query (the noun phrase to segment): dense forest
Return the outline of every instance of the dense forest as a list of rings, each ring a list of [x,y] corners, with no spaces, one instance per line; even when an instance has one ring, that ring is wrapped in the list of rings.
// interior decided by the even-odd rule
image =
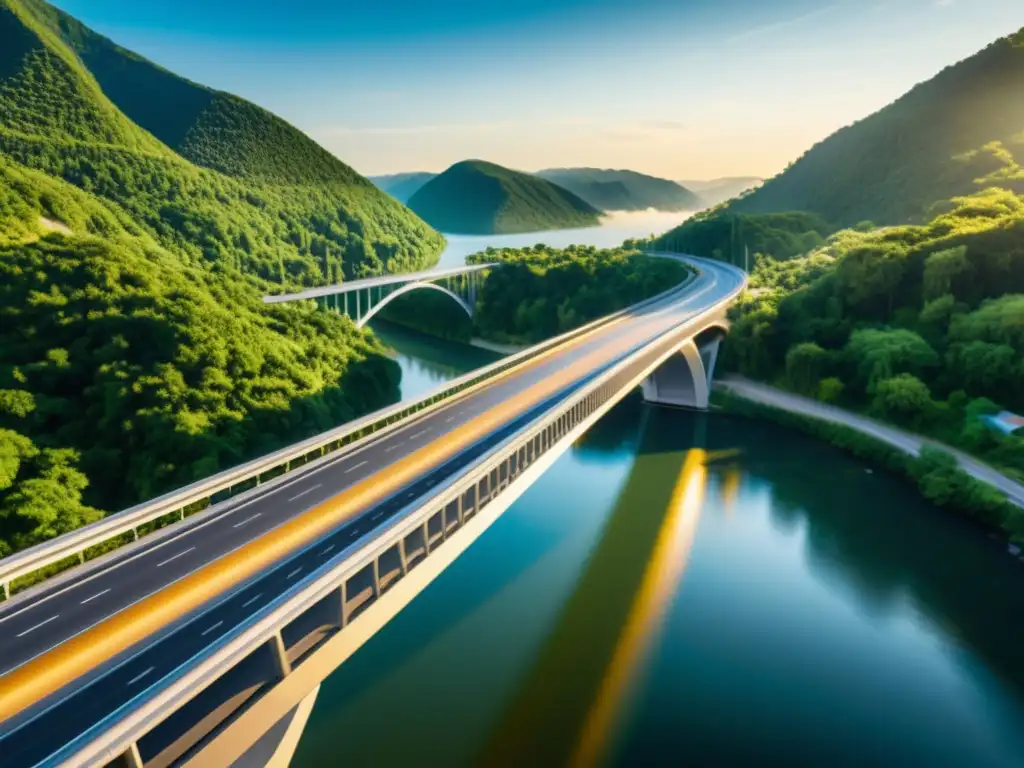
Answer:
[[[813,397],[857,409],[974,452],[1024,481],[1024,437],[995,434],[977,417],[1007,409],[1024,412],[1024,197],[1009,190],[995,188],[953,200],[929,224],[841,231],[805,255],[757,253],[749,291],[733,312],[733,330],[723,352],[723,364],[751,377],[772,382]]]
[[[1016,191],[1024,192],[1024,178],[1016,167],[1024,153],[1024,30],[1016,35],[999,40],[977,54],[945,70],[880,111],[833,134],[807,152],[781,174],[729,205],[739,213],[767,213],[801,210],[815,213],[838,226],[851,226],[866,220],[882,225],[926,222],[932,217],[931,204],[982,189],[997,176],[1004,187],[1012,182]]]
[[[591,246],[574,246],[558,249],[540,244],[524,248],[491,248],[467,258],[468,263],[503,263],[502,268],[486,272],[479,296],[475,316],[471,319],[451,298],[434,291],[411,292],[381,311],[381,319],[446,339],[467,342],[474,337],[498,343],[533,344],[560,334],[661,292],[685,279],[688,271],[680,262],[643,256],[636,247],[601,249]]]
[[[284,121],[243,100],[188,82],[98,36],[40,0],[0,0],[0,555],[59,534],[90,520],[382,406],[396,397],[399,371],[375,340],[342,318],[298,305],[265,306],[260,297],[267,292],[376,273],[426,267],[434,262],[444,241],[437,232]]]
[[[604,211],[641,211],[653,208],[658,210],[675,212],[701,209],[706,206],[700,197],[676,182],[628,170],[610,170],[590,168],[560,168],[538,171],[536,175],[572,192],[597,209]]]
[[[600,249],[591,246],[571,246],[562,250],[536,244],[533,248],[513,249],[489,249],[466,259],[470,263],[505,263],[502,268],[491,271],[483,285],[474,324],[482,337],[496,341],[534,343],[567,331],[668,289],[684,280],[688,270],[675,260],[651,258],[632,248]]]
[[[600,211],[570,192],[544,179],[478,160],[470,160],[457,163],[422,186],[408,201],[409,207],[426,221],[442,232],[465,234],[504,234],[598,225]]]

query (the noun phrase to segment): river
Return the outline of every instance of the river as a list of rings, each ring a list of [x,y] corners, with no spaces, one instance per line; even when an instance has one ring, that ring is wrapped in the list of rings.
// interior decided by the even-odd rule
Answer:
[[[626,239],[644,238],[664,232],[680,224],[689,217],[689,213],[669,213],[650,210],[639,212],[614,212],[603,217],[601,226],[509,235],[458,235],[446,234],[447,244],[439,259],[438,267],[453,267],[465,264],[465,256],[485,250],[488,246],[518,248],[543,243],[556,247],[563,247],[574,244],[586,244],[605,248],[618,246]]]
[[[343,764],[360,766],[737,765],[1021,766],[1024,762],[1024,568],[975,525],[928,505],[908,484],[802,435],[772,425],[733,417],[650,408],[633,395],[604,417],[423,593],[324,682],[293,764],[302,767]],[[380,331],[402,367],[404,395],[420,394],[444,380],[493,359],[493,354],[385,328]]]

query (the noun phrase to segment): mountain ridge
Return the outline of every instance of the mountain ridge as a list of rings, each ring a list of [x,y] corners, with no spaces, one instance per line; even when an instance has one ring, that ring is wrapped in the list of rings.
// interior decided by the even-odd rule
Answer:
[[[408,201],[408,207],[442,232],[457,234],[492,234],[515,233],[598,225],[601,212],[571,192],[541,178],[481,160],[466,160],[455,164],[422,186]]]
[[[791,209],[815,212],[838,226],[851,226],[867,219],[881,225],[924,221],[934,203],[977,191],[994,175],[1016,175],[1024,155],[1024,50],[1020,42],[1024,29],[999,39],[973,55],[947,67],[880,110],[837,131],[808,150],[789,167],[750,194],[729,204],[731,209],[745,213],[776,213]]]
[[[672,212],[704,208],[703,200],[697,194],[673,181],[626,169],[605,169],[585,167],[572,168],[551,168],[537,171],[535,175],[552,182],[572,192],[599,210],[608,211],[640,211],[652,208]]]

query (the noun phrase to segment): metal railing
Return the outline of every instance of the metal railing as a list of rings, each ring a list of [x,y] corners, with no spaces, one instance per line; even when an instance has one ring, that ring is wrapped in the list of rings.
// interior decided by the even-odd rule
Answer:
[[[140,532],[139,528],[155,522],[161,527],[185,520],[192,514],[306,465],[309,461],[346,448],[353,451],[373,437],[399,425],[412,415],[428,412],[497,378],[519,365],[686,288],[698,271],[691,264],[691,273],[683,282],[655,296],[584,325],[446,383],[413,402],[404,401],[372,413],[333,429],[106,517],[96,522],[9,556],[0,561],[0,596],[6,600],[13,594],[93,560],[123,545],[132,543],[150,531]]]
[[[477,459],[455,481],[383,526],[368,532],[331,560],[296,582],[294,586],[244,621],[196,658],[166,675],[163,681],[126,704],[122,709],[56,754],[65,766],[102,765],[129,751],[137,753],[137,740],[248,657],[273,642],[277,654],[289,651],[280,634],[287,626],[334,593],[337,597],[335,632],[344,631],[362,612],[442,545],[541,458],[569,436],[593,423],[671,354],[701,318],[691,318],[680,323],[660,339],[633,352],[583,386],[530,425],[512,435]],[[300,657],[279,664],[279,676],[287,675],[334,635],[327,635]],[[742,290],[742,286],[715,306],[729,302]],[[356,598],[349,591],[350,583],[358,581]],[[369,577],[372,588],[368,596],[363,584]],[[390,565],[381,568],[381,560],[388,556]],[[399,570],[393,574],[396,556]]]

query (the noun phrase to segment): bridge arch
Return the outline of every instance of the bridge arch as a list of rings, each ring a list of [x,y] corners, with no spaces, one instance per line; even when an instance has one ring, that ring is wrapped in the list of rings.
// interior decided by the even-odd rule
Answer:
[[[464,298],[444,287],[434,283],[417,281],[409,283],[390,293],[361,317],[357,323],[357,327],[362,328],[382,309],[401,295],[420,289],[430,289],[438,291],[450,297],[461,307],[468,317],[473,318],[473,308]]]
[[[720,344],[727,332],[726,326],[714,325],[707,328],[697,335],[681,344],[676,353],[667,359],[645,379],[642,385],[644,399],[651,403],[706,410],[709,406],[711,387]]]

